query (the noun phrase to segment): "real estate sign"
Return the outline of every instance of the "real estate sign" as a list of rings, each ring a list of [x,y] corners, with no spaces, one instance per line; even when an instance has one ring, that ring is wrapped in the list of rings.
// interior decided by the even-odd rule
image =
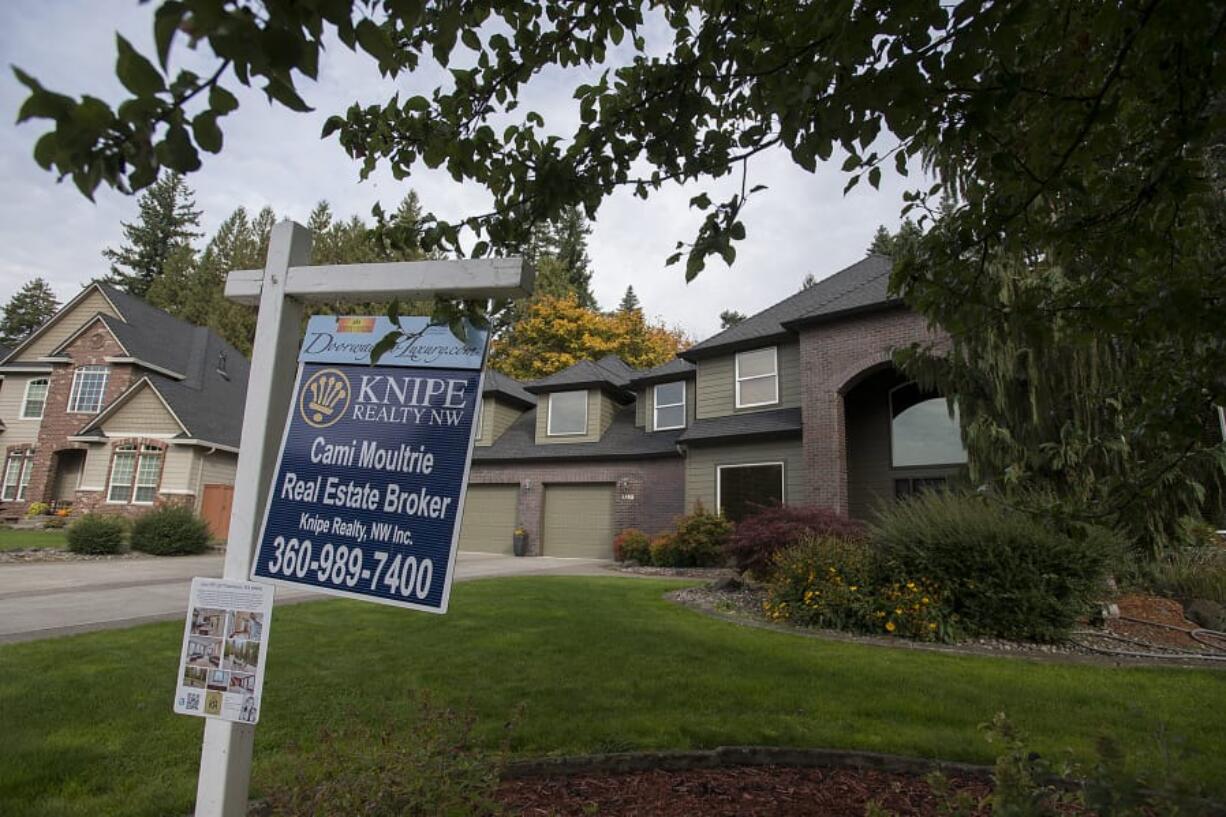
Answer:
[[[387,318],[317,316],[310,319],[299,358],[297,382],[251,576],[260,580],[437,613],[446,613],[475,429],[488,333],[471,328],[465,341],[424,318],[405,318],[397,328]],[[371,366],[371,349],[395,327],[404,338]]]
[[[178,713],[253,724],[258,722],[274,590],[268,585],[242,581],[197,577],[192,582],[180,662],[174,710]]]

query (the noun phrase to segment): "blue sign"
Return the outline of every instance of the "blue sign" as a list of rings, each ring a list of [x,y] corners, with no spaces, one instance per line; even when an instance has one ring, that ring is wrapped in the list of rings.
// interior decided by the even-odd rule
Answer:
[[[359,363],[392,325],[384,319],[319,316],[311,319],[303,345],[296,387],[252,572],[252,579],[439,613],[447,610],[481,385],[487,334],[473,330],[465,344],[442,327],[428,327],[425,319],[404,319],[405,339],[373,365]]]

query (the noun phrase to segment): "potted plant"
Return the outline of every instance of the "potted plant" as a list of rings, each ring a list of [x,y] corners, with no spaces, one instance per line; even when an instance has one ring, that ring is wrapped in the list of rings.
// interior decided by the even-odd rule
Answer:
[[[528,543],[528,533],[524,527],[518,527],[514,530],[513,539],[513,552],[515,556],[520,557],[527,555]]]

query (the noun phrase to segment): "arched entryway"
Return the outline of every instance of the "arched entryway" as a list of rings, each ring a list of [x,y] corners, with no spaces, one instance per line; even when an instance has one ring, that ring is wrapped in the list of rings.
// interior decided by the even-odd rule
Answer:
[[[965,454],[955,420],[950,417],[946,400],[935,393],[925,392],[889,364],[883,364],[866,370],[851,380],[843,391],[843,403],[846,446],[848,511],[854,518],[869,519],[879,506],[898,497],[943,484],[961,471],[965,462]]]

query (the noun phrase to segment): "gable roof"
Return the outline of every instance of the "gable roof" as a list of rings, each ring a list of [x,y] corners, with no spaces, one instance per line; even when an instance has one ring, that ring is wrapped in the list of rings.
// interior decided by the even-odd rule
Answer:
[[[101,284],[96,282],[83,287],[81,291],[64,304],[50,317],[4,353],[0,360],[0,364],[8,363],[10,359],[18,356],[24,349],[32,344],[82,301],[86,299],[93,293],[98,292],[109,301],[108,293]],[[116,306],[112,300],[111,305]]]
[[[484,383],[482,392],[484,396],[492,396],[528,408],[535,406],[536,402],[535,396],[526,391],[521,383],[513,378],[491,369],[486,371]]]
[[[693,360],[756,346],[790,337],[793,329],[797,326],[868,309],[888,307],[901,304],[901,300],[889,294],[888,289],[892,263],[888,256],[871,254],[865,258],[802,290],[766,309],[680,353],[684,359]]]
[[[583,360],[567,368],[524,386],[525,390],[536,395],[557,391],[585,388],[600,388],[610,392],[619,397],[626,397],[625,391],[629,386],[629,379],[638,372],[615,355],[609,355],[597,361]]]
[[[661,365],[642,371],[637,372],[630,380],[630,387],[639,388],[655,384],[696,378],[697,367],[692,363],[680,358],[674,358]]]

